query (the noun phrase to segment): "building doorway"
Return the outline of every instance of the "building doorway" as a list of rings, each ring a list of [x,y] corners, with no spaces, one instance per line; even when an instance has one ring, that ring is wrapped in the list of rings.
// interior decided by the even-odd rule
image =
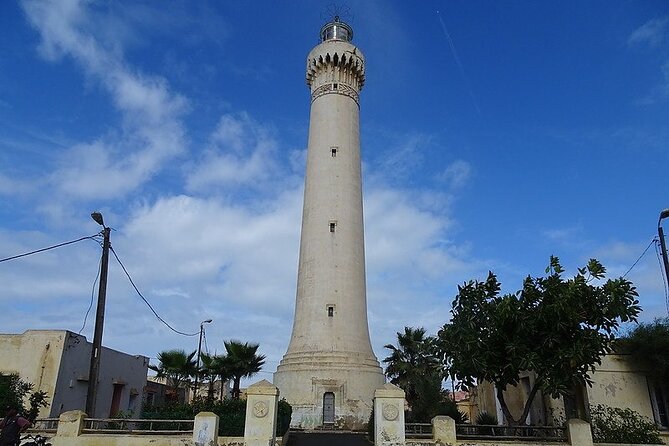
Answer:
[[[113,392],[111,405],[109,417],[113,418],[119,413],[120,409],[121,396],[122,394],[124,384],[119,384],[115,383],[113,386]]]
[[[335,421],[335,397],[334,393],[330,392],[326,392],[323,397],[323,425],[333,425]]]

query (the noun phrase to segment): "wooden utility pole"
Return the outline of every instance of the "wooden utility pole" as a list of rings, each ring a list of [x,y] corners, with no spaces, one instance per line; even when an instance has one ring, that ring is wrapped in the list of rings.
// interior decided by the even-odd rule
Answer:
[[[104,226],[101,214],[97,213],[92,213],[94,220],[103,226],[103,247],[101,263],[101,268],[99,288],[93,343],[91,354],[88,382],[88,387],[86,403],[86,412],[88,417],[95,418],[96,403],[102,346],[102,340],[106,298],[106,293],[108,270],[108,261],[110,246],[110,228]]]

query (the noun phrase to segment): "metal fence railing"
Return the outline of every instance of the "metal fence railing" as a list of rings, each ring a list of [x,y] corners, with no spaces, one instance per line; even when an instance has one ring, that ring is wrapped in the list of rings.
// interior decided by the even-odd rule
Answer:
[[[405,423],[405,437],[408,438],[419,439],[432,438],[432,423]]]
[[[193,432],[194,420],[172,420],[150,419],[109,419],[87,418],[84,421],[83,433],[114,434],[124,433],[141,434],[187,434]]]
[[[34,432],[55,433],[57,430],[59,418],[43,418],[34,420],[31,427],[29,428],[29,432]]]
[[[546,426],[498,426],[467,424],[458,424],[456,427],[456,434],[458,439],[501,440],[549,441],[566,442],[566,428],[562,427]]]

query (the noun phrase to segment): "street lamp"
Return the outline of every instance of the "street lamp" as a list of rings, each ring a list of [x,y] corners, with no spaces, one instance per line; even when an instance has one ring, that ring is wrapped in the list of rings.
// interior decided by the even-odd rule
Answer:
[[[96,211],[91,214],[92,219],[97,223],[103,227],[103,247],[100,271],[100,279],[94,333],[93,344],[91,354],[88,382],[88,386],[86,402],[86,412],[89,417],[95,417],[96,396],[97,396],[100,361],[102,346],[102,338],[104,322],[108,268],[108,261],[110,246],[110,235],[111,229],[104,225],[104,221],[101,213]]]
[[[669,284],[669,260],[668,258],[663,229],[661,225],[661,221],[665,218],[669,217],[669,209],[665,209],[661,211],[658,222],[658,232],[664,267],[665,273],[665,277],[667,281],[667,284]],[[666,303],[669,305],[669,302]],[[669,312],[669,306],[668,309]]]
[[[201,322],[200,327],[200,331],[198,348],[197,357],[197,362],[195,378],[195,384],[193,394],[193,400],[197,395],[199,371],[200,365],[201,347],[205,323],[211,323],[213,319],[208,319]]]

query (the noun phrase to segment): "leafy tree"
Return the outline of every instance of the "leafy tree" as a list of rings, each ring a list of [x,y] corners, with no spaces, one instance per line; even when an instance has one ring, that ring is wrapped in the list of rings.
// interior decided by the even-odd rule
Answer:
[[[201,374],[207,378],[209,384],[207,398],[210,399],[214,399],[214,386],[216,378],[220,379],[221,383],[220,399],[223,400],[223,387],[225,382],[232,377],[230,366],[231,362],[228,356],[224,355],[209,355],[204,352],[201,356],[202,363]]]
[[[495,384],[497,397],[507,421],[512,425],[525,423],[533,400],[539,390],[556,398],[573,396],[575,388],[593,384],[590,376],[595,366],[601,363],[601,357],[611,351],[615,333],[621,322],[635,321],[641,310],[636,299],[638,295],[632,283],[622,278],[604,281],[606,272],[601,263],[593,259],[571,279],[562,278],[564,271],[557,257],[552,256],[545,277],[526,277],[521,290],[513,294],[500,295],[500,284],[492,271],[485,282],[471,281],[459,287],[453,304],[451,322],[443,326],[438,335],[442,359],[452,376],[458,376],[465,388],[474,384],[476,379],[486,380]],[[521,371],[534,371],[536,378],[520,418],[514,419],[504,399],[503,391],[510,385],[518,385]]]
[[[240,383],[242,378],[252,376],[261,370],[265,360],[265,356],[256,354],[260,344],[241,343],[240,341],[233,340],[224,342],[227,353],[227,364],[229,368],[230,375],[233,379],[233,386],[232,399],[239,399],[240,393]]]
[[[391,382],[404,390],[407,402],[411,408],[409,419],[416,421],[429,421],[433,416],[450,410],[448,392],[442,390],[442,379],[443,375],[440,363],[436,354],[434,337],[426,336],[425,328],[404,327],[404,333],[397,332],[397,346],[390,344],[384,346],[390,350],[390,355],[382,361],[387,364],[385,373]]]
[[[619,340],[618,344],[622,350],[630,353],[635,363],[644,364],[648,369],[648,374],[659,382],[669,382],[669,318],[658,318],[652,323],[642,323],[637,326],[629,333]]]
[[[8,407],[14,407],[28,419],[32,422],[37,418],[40,408],[48,406],[46,392],[42,391],[33,391],[34,384],[22,381],[17,374],[10,374],[8,375],[0,373],[0,407],[3,410]],[[24,401],[27,396],[28,398],[29,407],[26,409]]]
[[[182,350],[173,349],[158,353],[159,366],[150,365],[149,368],[157,372],[158,378],[166,378],[168,386],[172,387],[176,395],[181,385],[190,383],[190,378],[197,373],[197,366],[195,358],[196,350],[189,354]]]

